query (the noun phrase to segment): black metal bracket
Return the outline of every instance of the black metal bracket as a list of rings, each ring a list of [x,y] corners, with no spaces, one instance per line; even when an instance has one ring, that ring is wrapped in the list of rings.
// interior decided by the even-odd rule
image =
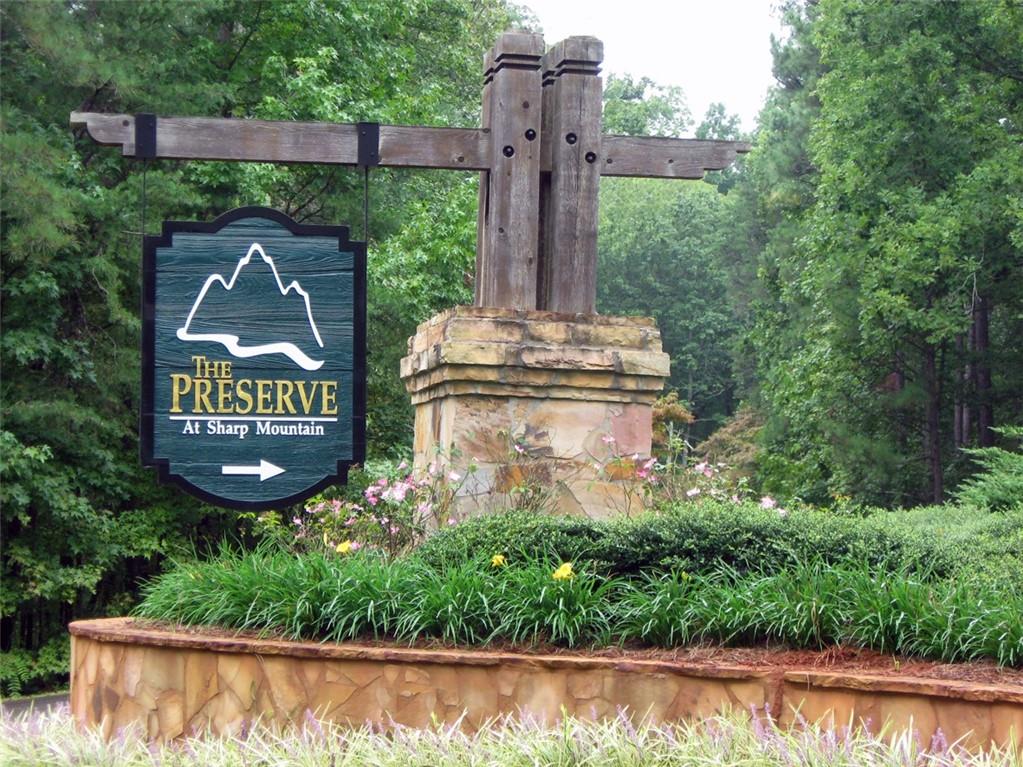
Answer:
[[[376,166],[380,164],[379,145],[379,132],[380,124],[373,122],[358,122],[357,126],[358,138],[358,165],[362,167]]]
[[[139,113],[134,116],[135,138],[135,159],[156,159],[157,139],[157,115],[150,113]]]

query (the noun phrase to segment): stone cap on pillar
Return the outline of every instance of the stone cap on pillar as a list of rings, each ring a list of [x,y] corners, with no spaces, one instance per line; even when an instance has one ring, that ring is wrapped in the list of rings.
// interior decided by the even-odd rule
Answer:
[[[669,356],[662,351],[660,333],[652,318],[560,313],[480,307],[454,307],[420,325],[417,334],[409,339],[408,355],[401,360],[401,376],[415,403],[443,396],[478,395],[581,399],[621,402],[653,402],[669,373]]]

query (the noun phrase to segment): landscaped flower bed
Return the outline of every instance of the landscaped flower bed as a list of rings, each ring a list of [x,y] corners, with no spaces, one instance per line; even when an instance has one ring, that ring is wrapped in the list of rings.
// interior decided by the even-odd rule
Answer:
[[[193,727],[229,734],[257,717],[286,725],[308,709],[335,721],[426,725],[435,718],[473,726],[505,712],[606,718],[621,707],[665,721],[712,715],[726,709],[771,706],[790,725],[795,711],[839,725],[869,718],[981,745],[1023,738],[1023,606],[1012,536],[1021,528],[1020,514],[935,513],[932,518],[838,516],[794,509],[783,515],[768,506],[705,503],[609,524],[523,513],[496,515],[444,529],[413,550],[399,555],[377,545],[344,545],[309,522],[294,545],[280,536],[250,552],[225,547],[210,560],[181,562],[147,587],[135,620],[74,623],[73,711],[81,721],[111,728],[140,724],[152,737],[179,737]],[[684,657],[694,646],[824,650],[815,657],[776,662],[770,654],[735,663]],[[857,649],[874,659],[867,668],[845,668],[833,661]],[[986,566],[961,555],[967,539]],[[914,657],[959,665],[919,668]]]
[[[323,549],[294,552],[273,545],[242,554],[226,548],[213,560],[183,563],[147,587],[138,616],[173,623],[261,632],[289,638],[340,641],[372,637],[407,642],[429,638],[471,646],[498,640],[527,645],[541,642],[569,647],[623,644],[672,648],[703,642],[752,646],[767,643],[816,648],[839,644],[950,661],[990,659],[1007,666],[1023,666],[1023,596],[1011,567],[1000,577],[967,576],[964,563],[940,548],[932,530],[916,535],[894,533],[869,520],[844,520],[806,513],[780,518],[771,512],[720,510],[654,516],[612,524],[508,514],[471,522],[438,534],[409,556],[390,558],[368,551],[339,553],[330,541]],[[1013,520],[999,515],[993,525]]]

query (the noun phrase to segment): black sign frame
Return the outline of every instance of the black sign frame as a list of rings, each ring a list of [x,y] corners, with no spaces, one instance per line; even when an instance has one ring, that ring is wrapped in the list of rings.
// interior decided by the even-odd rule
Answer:
[[[159,483],[173,485],[209,504],[244,511],[257,511],[277,509],[299,503],[332,485],[346,483],[350,468],[365,462],[366,436],[366,386],[367,270],[366,243],[350,239],[348,225],[302,225],[278,210],[260,206],[245,206],[228,211],[210,222],[172,220],[163,222],[161,234],[144,236],[142,269],[141,410],[139,419],[140,453],[143,466],[156,468]],[[254,217],[269,219],[283,226],[296,235],[332,237],[338,239],[338,252],[353,253],[354,307],[353,332],[352,455],[351,460],[337,460],[335,472],[302,491],[286,497],[269,501],[248,501],[222,497],[199,488],[183,477],[172,472],[169,459],[154,458],[155,382],[156,253],[158,248],[171,246],[173,235],[180,232],[215,234],[234,221]]]

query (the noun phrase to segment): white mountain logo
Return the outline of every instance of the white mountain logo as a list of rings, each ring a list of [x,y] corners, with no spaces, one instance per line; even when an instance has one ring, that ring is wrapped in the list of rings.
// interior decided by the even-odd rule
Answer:
[[[277,342],[245,346],[240,343],[240,336],[228,333],[190,332],[192,320],[211,287],[218,282],[228,293],[232,290],[243,268],[251,262],[254,253],[258,253],[261,258],[270,268],[281,296],[286,296],[293,291],[303,297],[309,325],[319,347],[324,346],[312,314],[309,294],[303,289],[297,280],[291,282],[286,288],[283,284],[273,261],[265,252],[260,244],[253,243],[244,257],[240,259],[230,279],[226,280],[221,274],[212,274],[207,278],[192,307],[183,326],[177,330],[177,337],[183,341],[206,341],[220,343],[235,357],[246,358],[272,354],[283,354],[307,371],[314,371],[320,368],[324,361],[312,359],[296,345],[290,342]]]

